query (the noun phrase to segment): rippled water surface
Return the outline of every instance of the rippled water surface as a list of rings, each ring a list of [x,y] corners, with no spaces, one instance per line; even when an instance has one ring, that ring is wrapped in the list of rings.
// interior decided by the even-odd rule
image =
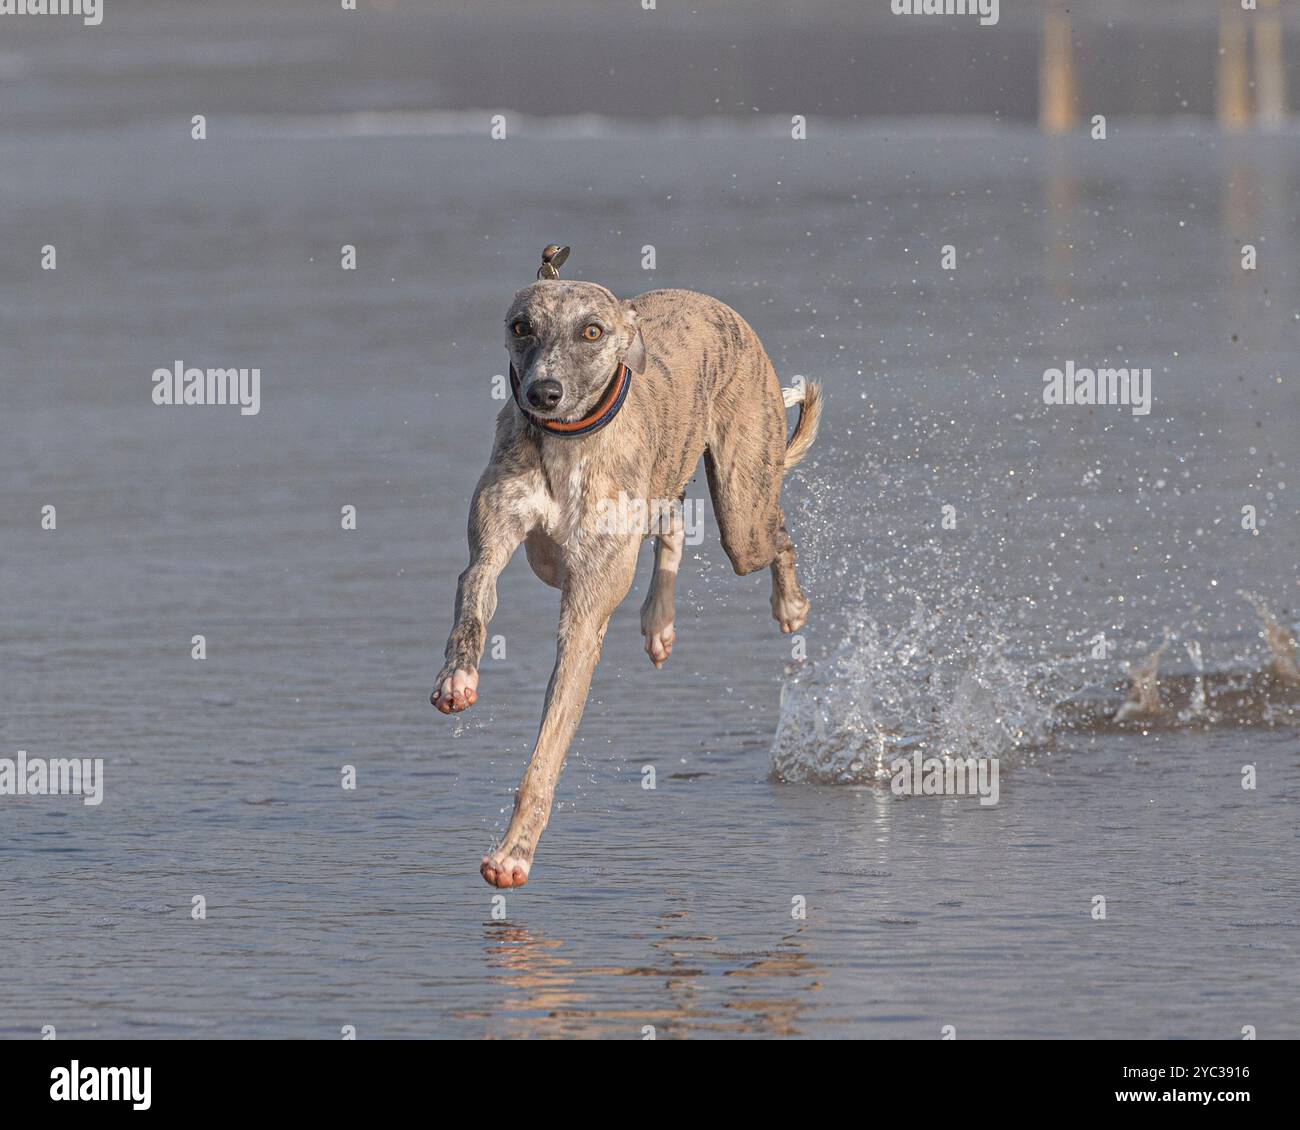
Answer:
[[[610,130],[596,137],[303,137],[272,122],[199,145],[153,133],[0,141],[3,418],[0,422],[0,755],[104,757],[105,802],[0,797],[0,934],[8,956],[0,1022],[3,1035],[317,1037],[569,1035],[680,1036],[1010,1036],[1296,1037],[1299,755],[1291,706],[1173,726],[1060,725],[1078,711],[1103,720],[1123,699],[1126,669],[1171,635],[1162,668],[1173,681],[1260,671],[1270,659],[1249,590],[1287,627],[1296,624],[1296,338],[1300,314],[1296,140],[1147,132],[1053,145],[1026,131],[866,130],[793,143],[782,135]],[[758,329],[782,374],[821,379],[831,404],[815,454],[787,484],[786,505],[813,611],[799,660],[768,617],[766,577],[731,576],[711,522],[682,565],[677,648],[663,672],[646,662],[636,623],[649,560],[614,623],[530,884],[495,903],[476,866],[503,824],[534,733],[553,654],[557,598],[516,559],[499,584],[503,657],[485,662],[478,707],[450,721],[428,707],[464,551],[467,500],[489,449],[503,310],[551,239],[575,246],[567,271],[630,295],[657,286],[691,286],[729,301]],[[1000,800],[894,796],[885,785],[782,784],[771,775],[778,723],[809,685],[837,693],[831,726],[910,748],[1001,757]],[[149,374],[176,362],[262,368],[262,411],[152,406]],[[1153,411],[1042,405],[1042,373],[1066,361],[1151,367]],[[815,762],[825,737],[786,715],[787,754]],[[58,271],[36,269],[44,243],[58,245]],[[341,244],[358,247],[358,271],[338,270]],[[1259,271],[1239,270],[1245,242],[1259,246]],[[943,244],[957,248],[958,270],[938,269]],[[357,506],[357,531],[340,530],[341,506]],[[640,270],[643,244],[656,245],[657,271]],[[341,766],[357,767],[357,791],[340,788]]]

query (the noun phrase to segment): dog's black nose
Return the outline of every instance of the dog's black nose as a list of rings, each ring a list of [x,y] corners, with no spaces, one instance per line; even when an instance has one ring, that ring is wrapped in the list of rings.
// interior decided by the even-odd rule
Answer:
[[[526,398],[532,407],[547,409],[554,408],[559,402],[563,395],[563,389],[561,383],[549,378],[535,381],[529,386],[526,392]]]

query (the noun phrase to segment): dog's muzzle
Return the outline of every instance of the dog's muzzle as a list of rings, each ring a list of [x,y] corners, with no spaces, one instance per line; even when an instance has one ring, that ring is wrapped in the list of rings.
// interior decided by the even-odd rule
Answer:
[[[528,408],[528,403],[539,409],[544,406],[533,401],[533,391],[553,384],[558,394],[548,407],[558,403],[563,394],[562,385],[549,378],[532,382],[525,394],[513,363],[510,369],[512,390],[516,404],[529,422],[547,433],[559,436],[574,437],[590,434],[603,428],[617,415],[627,397],[631,382],[632,371],[625,363],[620,363],[608,386],[592,411],[581,419],[573,421],[551,420],[534,415]]]
[[[563,399],[563,388],[559,381],[547,378],[530,382],[525,394],[525,398],[530,406],[537,409],[546,410],[553,409]]]

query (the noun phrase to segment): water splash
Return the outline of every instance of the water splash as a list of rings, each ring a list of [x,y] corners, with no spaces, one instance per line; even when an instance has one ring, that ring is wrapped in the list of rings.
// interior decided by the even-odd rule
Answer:
[[[892,760],[915,751],[946,757],[987,756],[1042,744],[1050,731],[1051,711],[1034,688],[1034,669],[1016,664],[1003,655],[1006,640],[996,623],[929,610],[918,600],[901,627],[884,627],[860,607],[850,613],[847,637],[828,661],[811,666],[790,679],[782,690],[780,716],[773,749],[773,775],[784,782],[859,783],[887,777]]]
[[[1268,654],[1257,670],[1208,671],[1199,640],[1184,641],[1192,666],[1191,673],[1161,675],[1160,664],[1175,635],[1167,629],[1158,645],[1128,668],[1128,697],[1117,703],[1122,683],[1099,695],[1083,696],[1068,681],[1079,669],[1067,656],[1032,662],[1011,658],[1010,638],[996,621],[980,614],[933,611],[918,600],[900,627],[882,626],[859,605],[850,613],[847,635],[832,657],[799,670],[784,685],[772,757],[773,778],[791,783],[860,784],[888,778],[892,761],[920,750],[928,757],[1014,757],[1049,747],[1056,734],[1217,726],[1271,726],[1300,724],[1300,685],[1293,638],[1261,601],[1248,595],[1259,615]],[[956,608],[971,607],[958,598]]]
[[[1114,721],[1121,722],[1148,717],[1164,716],[1167,712],[1162,699],[1159,678],[1160,661],[1170,645],[1172,633],[1166,628],[1159,646],[1138,663],[1126,665],[1131,685],[1129,696],[1114,715]]]
[[[1205,676],[1205,666],[1200,642],[1196,640],[1186,640],[1185,647],[1194,670],[1192,695],[1188,710],[1185,716],[1186,721],[1205,718],[1209,716]]]

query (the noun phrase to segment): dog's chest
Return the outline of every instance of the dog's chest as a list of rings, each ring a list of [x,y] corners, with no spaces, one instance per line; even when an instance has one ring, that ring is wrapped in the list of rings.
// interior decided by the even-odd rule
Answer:
[[[564,451],[551,451],[543,448],[540,480],[528,503],[534,509],[536,522],[550,538],[560,545],[566,544],[581,524],[584,507],[585,487],[588,469],[588,459],[584,456]]]

